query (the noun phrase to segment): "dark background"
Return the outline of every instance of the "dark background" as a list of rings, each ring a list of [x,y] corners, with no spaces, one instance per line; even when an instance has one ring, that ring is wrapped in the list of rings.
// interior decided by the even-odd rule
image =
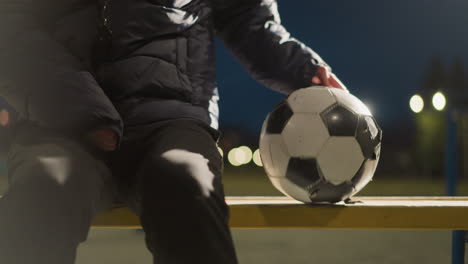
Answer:
[[[408,106],[408,100],[422,85],[424,75],[434,58],[440,58],[448,71],[457,59],[468,63],[468,2],[463,0],[431,1],[380,1],[364,0],[348,1],[344,0],[320,1],[303,0],[285,1],[279,0],[279,9],[283,24],[291,32],[292,36],[302,41],[321,55],[352,93],[366,103],[384,128],[398,127],[412,121],[412,115]],[[253,133],[259,133],[263,118],[283,96],[263,87],[252,80],[231,57],[222,45],[218,45],[218,83],[221,95],[221,121],[223,125],[238,125],[244,127]]]
[[[465,65],[468,61],[468,1],[457,0],[439,1],[380,1],[364,0],[348,1],[344,0],[322,1],[298,0],[293,1],[279,0],[278,4],[283,24],[291,32],[292,36],[302,41],[321,55],[352,93],[366,103],[377,119],[384,132],[382,155],[378,172],[401,175],[406,174],[413,176],[442,177],[444,164],[446,112],[435,112],[430,101],[435,91],[441,91],[448,96],[448,90],[458,90],[457,98],[467,98],[468,85]],[[220,146],[227,145],[226,150],[230,147],[242,144],[256,146],[263,119],[284,96],[257,83],[249,77],[218,41],[218,84],[220,91],[220,124],[225,136]],[[415,92],[425,96],[425,110],[416,116],[409,108],[409,100]],[[459,120],[460,164],[466,159],[463,136],[467,130],[463,124],[466,117],[462,114]],[[446,104],[453,105],[453,95]],[[461,109],[466,104],[462,100]],[[461,173],[466,170],[461,166]]]

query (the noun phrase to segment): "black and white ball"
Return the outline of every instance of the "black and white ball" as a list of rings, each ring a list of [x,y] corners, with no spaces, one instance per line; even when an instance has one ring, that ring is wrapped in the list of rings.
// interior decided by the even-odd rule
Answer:
[[[372,179],[379,160],[382,132],[368,108],[357,98],[346,91],[340,89],[317,86],[298,90],[292,93],[284,100],[269,114],[264,122],[260,138],[260,152],[265,171],[274,186],[283,193],[293,198],[306,203],[317,202],[329,202],[333,203],[348,199],[359,191]]]

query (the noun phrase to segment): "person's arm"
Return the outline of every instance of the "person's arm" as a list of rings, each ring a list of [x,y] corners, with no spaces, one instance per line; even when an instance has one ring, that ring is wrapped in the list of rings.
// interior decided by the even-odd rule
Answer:
[[[112,104],[88,70],[62,45],[53,39],[28,5],[15,3],[16,4],[0,4],[0,94],[19,114],[20,118],[33,122],[40,126],[69,134],[75,136],[82,136],[92,131],[104,128],[110,128],[120,135],[122,130],[122,122],[119,115]]]
[[[276,1],[272,0],[211,0],[213,11],[216,34],[253,77],[268,87],[284,93],[289,93],[297,89],[307,87],[313,84],[334,86],[340,88],[341,82],[332,74],[330,68],[318,54],[298,40],[291,37],[289,33],[281,24]]]

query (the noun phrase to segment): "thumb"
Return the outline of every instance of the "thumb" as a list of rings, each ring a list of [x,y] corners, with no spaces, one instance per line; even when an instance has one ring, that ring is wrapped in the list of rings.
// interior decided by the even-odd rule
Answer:
[[[88,140],[89,140],[97,147],[102,150],[107,151],[112,151],[116,149],[117,145],[118,136],[117,136],[116,132],[111,129],[107,128],[101,128],[103,129],[98,129],[93,131],[93,132],[87,134]]]
[[[329,77],[330,73],[329,72],[325,67],[321,66],[319,66],[316,72],[316,73],[312,79],[312,83],[318,85],[328,86],[330,85],[329,81]]]
[[[345,90],[347,90],[346,86],[341,82],[341,80],[334,74],[332,72],[329,78],[329,82],[331,87],[337,88]]]
[[[1,110],[0,111],[0,126],[4,126],[4,127],[8,125],[10,121],[10,116],[9,112],[3,109]]]

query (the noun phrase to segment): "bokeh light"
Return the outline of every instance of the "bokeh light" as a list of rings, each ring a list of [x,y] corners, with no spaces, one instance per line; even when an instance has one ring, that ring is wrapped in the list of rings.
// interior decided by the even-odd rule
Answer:
[[[249,147],[245,146],[241,146],[241,147],[231,149],[228,154],[228,160],[231,165],[236,166],[240,166],[249,163],[252,159],[253,156],[252,151]]]
[[[436,93],[435,93],[432,99],[432,103],[435,109],[439,111],[441,111],[445,108],[446,104],[446,99],[442,92],[438,92]]]
[[[237,148],[234,148],[230,150],[228,154],[228,162],[233,166],[237,166],[235,167],[242,165],[241,161],[240,163],[237,157],[238,156],[237,152]]]
[[[410,100],[410,107],[413,112],[418,113],[419,113],[423,110],[424,106],[424,101],[423,99],[420,95],[416,94],[417,95],[413,95]]]
[[[247,164],[250,162],[251,162],[253,155],[252,151],[249,147],[245,146],[242,146],[237,148],[239,153],[241,153],[242,154],[238,154],[239,158],[239,162],[240,160],[242,164]]]

